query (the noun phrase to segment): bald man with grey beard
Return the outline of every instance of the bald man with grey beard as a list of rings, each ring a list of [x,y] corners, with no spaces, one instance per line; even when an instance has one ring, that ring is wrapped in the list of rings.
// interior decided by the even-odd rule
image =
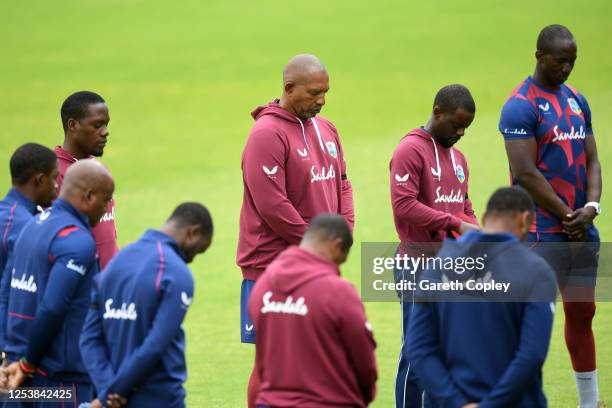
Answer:
[[[329,76],[326,68],[317,57],[307,54],[300,54],[290,59],[283,71],[283,91],[281,97],[263,106],[257,107],[252,113],[255,123],[251,130],[242,154],[242,168],[244,192],[240,220],[240,229],[237,253],[237,263],[242,272],[240,330],[242,343],[255,343],[255,328],[247,310],[247,304],[255,282],[277,255],[291,245],[298,245],[304,234],[311,219],[322,213],[335,213],[344,216],[352,232],[354,221],[354,210],[352,188],[347,176],[345,159],[338,132],[333,124],[319,114],[325,103],[325,97],[329,89]],[[249,383],[249,407],[254,407],[254,401],[259,385],[255,367]]]

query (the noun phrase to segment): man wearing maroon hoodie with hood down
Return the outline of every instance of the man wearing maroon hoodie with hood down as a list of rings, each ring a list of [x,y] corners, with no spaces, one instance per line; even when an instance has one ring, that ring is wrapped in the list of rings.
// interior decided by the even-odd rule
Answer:
[[[257,330],[256,355],[261,384],[257,398],[257,406],[262,408],[315,407],[365,407],[374,399],[377,373],[374,351],[375,345],[372,332],[357,292],[351,284],[340,276],[339,265],[345,261],[352,243],[351,231],[345,219],[336,214],[322,214],[313,219],[299,247],[292,246],[277,257],[254,287],[249,304],[249,310]]]
[[[468,166],[464,155],[452,146],[464,135],[465,130],[472,123],[475,113],[475,103],[468,89],[462,85],[454,84],[442,88],[435,97],[431,118],[425,126],[411,130],[400,142],[394,152],[390,165],[392,205],[396,229],[401,242],[398,253],[410,253],[416,251],[413,256],[430,251],[435,254],[435,245],[448,237],[456,236],[479,227],[468,194]],[[423,390],[407,357],[408,345],[406,341],[408,324],[414,299],[412,293],[402,292],[400,298],[402,309],[402,345],[396,380],[396,408],[422,407]],[[415,280],[415,274],[405,270],[397,270],[396,280]],[[434,243],[434,245],[422,245],[425,243]]]
[[[108,124],[110,120],[108,108],[104,99],[98,94],[88,91],[80,91],[72,94],[66,98],[61,107],[61,118],[65,136],[63,146],[57,146],[54,150],[59,162],[58,191],[60,191],[64,176],[68,168],[79,160],[97,157],[101,157],[108,140],[109,133]],[[113,197],[107,206],[107,210],[98,223],[92,230],[96,243],[96,248],[102,270],[118,250],[115,223],[115,202]]]
[[[281,99],[257,108],[252,114],[256,122],[251,130],[242,155],[242,166],[244,189],[243,202],[240,217],[240,231],[237,252],[237,264],[242,269],[243,279],[241,290],[241,342],[246,343],[255,343],[255,331],[246,306],[255,282],[269,264],[289,245],[298,245],[306,230],[309,221],[320,213],[337,213],[345,217],[352,231],[354,220],[354,213],[352,189],[346,175],[346,166],[338,133],[333,124],[318,114],[325,103],[325,95],[329,89],[329,79],[326,69],[316,57],[304,54],[293,57],[286,66],[283,73],[284,90]],[[249,383],[249,406],[253,406],[254,394],[259,387],[253,374]]]

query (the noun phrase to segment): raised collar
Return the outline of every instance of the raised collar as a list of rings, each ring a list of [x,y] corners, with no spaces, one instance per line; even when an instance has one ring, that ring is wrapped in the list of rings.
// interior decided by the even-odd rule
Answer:
[[[11,200],[11,201],[15,201],[25,208],[33,215],[37,213],[37,208],[36,204],[16,189],[14,187],[10,189],[5,197]]]

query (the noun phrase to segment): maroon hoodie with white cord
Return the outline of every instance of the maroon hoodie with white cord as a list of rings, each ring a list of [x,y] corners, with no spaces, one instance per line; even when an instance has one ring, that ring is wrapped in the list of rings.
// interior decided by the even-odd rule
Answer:
[[[257,332],[256,356],[261,384],[257,399],[257,405],[276,407],[352,407],[365,407],[375,398],[377,374],[374,338],[356,289],[347,281],[340,277],[339,267],[334,263],[299,247],[290,247],[278,256],[256,283],[249,301],[249,312]]]
[[[450,232],[457,232],[463,220],[478,225],[468,194],[468,185],[469,173],[466,159],[460,151],[452,147],[446,148],[439,144],[428,132],[421,128],[417,128],[410,131],[400,142],[396,148],[390,163],[390,181],[392,206],[396,230],[402,243],[412,243],[439,242],[446,238]]]
[[[354,212],[352,188],[346,176],[346,166],[338,132],[331,122],[319,115],[307,120],[301,120],[274,101],[253,111],[252,116],[256,121],[250,132],[242,156],[242,168],[244,189],[242,209],[240,215],[240,228],[237,252],[237,262],[245,279],[256,280],[277,255],[290,245],[297,245],[306,231],[309,221],[320,213],[331,212],[343,215],[352,229],[354,224]]]

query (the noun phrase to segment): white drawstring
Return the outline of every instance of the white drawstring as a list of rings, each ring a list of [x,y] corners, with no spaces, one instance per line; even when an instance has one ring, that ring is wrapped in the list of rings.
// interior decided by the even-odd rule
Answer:
[[[453,148],[450,148],[451,157],[454,173],[456,176],[457,174],[457,167],[454,155],[454,151]]]
[[[307,142],[305,134],[305,130],[304,125],[303,125],[301,120],[300,119],[296,117],[301,126],[303,137],[305,143],[308,150],[309,152],[309,146]]]
[[[311,118],[311,120],[314,126],[320,145],[321,150],[325,153],[325,150],[320,133],[316,122],[314,118]]]
[[[438,181],[442,180],[441,179],[441,170],[438,152],[436,144],[434,139],[431,136],[431,140],[433,144],[435,153],[437,169],[437,172],[434,172],[433,169],[431,169],[433,174],[437,177]]]

